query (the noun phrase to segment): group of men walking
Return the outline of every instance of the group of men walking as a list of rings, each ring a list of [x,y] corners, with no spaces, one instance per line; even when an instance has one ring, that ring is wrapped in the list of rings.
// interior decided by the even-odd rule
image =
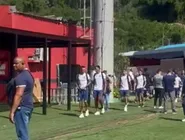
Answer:
[[[93,95],[95,103],[95,108],[96,110],[94,114],[97,115],[104,114],[106,110],[107,112],[109,108],[109,97],[111,90],[110,83],[111,85],[111,80],[107,74],[107,71],[101,71],[100,66],[96,66],[95,69],[91,77],[87,72],[85,67],[82,67],[81,69],[81,73],[77,75],[77,83],[79,99],[80,110],[81,114],[80,114],[79,118],[83,118],[89,116],[88,103],[87,105],[88,97],[88,90],[86,89],[90,88],[90,85],[93,89]],[[99,103],[100,105],[100,111],[99,108]]]
[[[80,109],[81,113],[79,117],[82,118],[89,116],[89,112],[87,103],[88,97],[87,90],[90,85],[93,90],[93,95],[95,103],[95,108],[96,110],[94,114],[95,115],[105,114],[104,113],[109,110],[109,96],[111,92],[111,84],[113,84],[119,88],[120,98],[124,100],[125,105],[124,107],[124,111],[127,112],[129,103],[129,97],[128,99],[130,93],[134,93],[135,97],[135,101],[138,105],[138,109],[145,106],[145,99],[148,97],[154,97],[154,109],[159,109],[167,115],[167,107],[168,99],[170,99],[172,113],[176,115],[176,102],[178,102],[180,98],[184,101],[182,103],[184,110],[185,115],[185,100],[183,97],[185,94],[185,88],[184,83],[185,75],[183,70],[181,75],[174,71],[170,70],[166,73],[162,72],[162,70],[157,70],[156,74],[152,76],[147,71],[147,69],[141,70],[143,69],[139,69],[134,74],[132,70],[124,70],[116,82],[112,80],[110,75],[107,75],[107,71],[101,71],[100,67],[96,65],[95,71],[91,76],[87,73],[85,67],[82,67],[81,73],[77,75],[77,84],[79,93]],[[159,103],[157,107],[157,100]],[[100,104],[100,110],[98,109]],[[182,120],[185,121],[185,119]]]
[[[137,75],[134,75],[132,71],[130,70],[131,71],[124,70],[120,77],[120,80],[117,82],[113,76],[114,75],[108,75],[106,70],[102,71],[101,72],[100,66],[96,66],[94,71],[91,76],[86,71],[85,67],[82,67],[81,72],[81,73],[77,75],[77,84],[79,96],[80,106],[80,110],[81,114],[80,114],[79,118],[83,118],[89,116],[89,112],[87,103],[88,97],[88,90],[86,90],[90,87],[90,85],[93,90],[93,95],[95,103],[95,108],[96,110],[94,114],[97,115],[104,114],[106,110],[107,112],[109,109],[109,97],[112,90],[111,86],[113,85],[115,87],[119,88],[121,99],[122,97],[125,101],[124,111],[126,111],[127,113],[129,101],[128,97],[130,92],[136,92],[136,99],[139,104],[138,108],[139,107],[144,107],[144,95],[143,93],[145,88],[147,84],[147,79],[143,74],[141,70],[139,70]],[[100,103],[100,108],[101,110],[98,109]]]
[[[170,70],[169,69],[167,73],[161,72],[163,71],[159,69],[154,76],[148,74],[147,69],[141,70],[143,69],[139,69],[134,75],[131,69],[128,73],[128,71],[124,70],[122,75],[120,79],[120,89],[121,97],[123,97],[125,101],[125,106],[124,110],[127,111],[128,103],[128,96],[129,90],[135,92],[135,99],[138,104],[138,107],[144,107],[144,102],[146,97],[149,96],[153,96],[154,98],[154,109],[161,109],[163,113],[167,114],[168,112],[167,106],[168,100],[169,98],[170,100],[172,113],[176,115],[176,103],[180,100],[178,99],[182,99],[182,105],[185,116],[185,73],[183,70],[181,73],[177,72],[174,70]],[[158,108],[157,106],[157,100],[159,100]],[[181,121],[185,122],[185,118]]]
[[[185,91],[185,75],[183,70],[181,73],[181,74],[175,71],[171,70],[170,70],[165,74],[160,70],[158,70],[156,75],[154,77],[155,96],[154,101],[154,108],[156,108],[157,103],[157,99],[159,99],[159,108],[163,109],[164,113],[167,114],[167,103],[169,98],[170,100],[172,112],[174,114],[176,114],[176,103],[180,100],[178,99],[182,99],[182,105],[185,115],[185,97],[184,99]],[[181,120],[184,122],[185,122],[185,119]],[[162,107],[162,103],[163,101],[163,105]]]

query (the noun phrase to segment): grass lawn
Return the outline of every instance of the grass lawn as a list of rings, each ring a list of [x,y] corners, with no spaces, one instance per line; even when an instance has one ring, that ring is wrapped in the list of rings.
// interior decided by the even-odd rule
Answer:
[[[170,113],[166,115],[155,112],[152,108],[151,102],[148,102],[146,108],[139,108],[134,104],[130,104],[128,112],[126,114],[123,110],[123,104],[121,103],[111,104],[111,110],[105,114],[100,116],[94,116],[92,113],[88,118],[80,119],[78,117],[79,114],[78,109],[78,105],[72,105],[72,111],[65,111],[66,106],[53,106],[48,108],[48,115],[44,117],[41,113],[42,109],[39,107],[35,108],[32,118],[30,126],[30,130],[31,140],[124,140],[167,140],[185,140],[184,132],[185,128],[185,123],[182,123],[181,120],[183,118],[182,109],[178,108],[178,114],[174,115]],[[7,118],[9,112],[5,111],[0,113],[0,140],[16,140],[15,130],[13,125],[9,123],[9,121]],[[93,114],[94,108],[90,108],[90,110]]]

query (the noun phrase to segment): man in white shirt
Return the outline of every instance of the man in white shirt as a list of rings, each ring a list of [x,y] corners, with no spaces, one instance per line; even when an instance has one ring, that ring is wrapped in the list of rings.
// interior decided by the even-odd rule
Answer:
[[[80,110],[81,114],[80,114],[79,118],[84,118],[84,108],[83,103],[85,106],[85,115],[86,117],[89,116],[88,103],[87,105],[88,95],[88,89],[87,89],[88,87],[91,83],[90,77],[88,73],[87,75],[86,69],[83,65],[81,68],[81,73],[77,75],[77,85],[79,94],[79,98],[80,102],[79,101]]]
[[[136,89],[136,95],[138,99],[139,105],[138,107],[140,108],[141,106],[144,107],[144,96],[143,96],[145,85],[146,87],[146,78],[143,74],[141,70],[139,70],[138,75],[136,77],[136,87],[135,85]]]
[[[104,114],[105,112],[104,106],[103,106],[104,104],[103,95],[106,91],[106,76],[105,74],[101,72],[100,66],[96,66],[96,73],[95,73],[93,78],[94,90],[94,94],[95,106],[96,110],[95,115],[100,115],[100,111],[98,111],[98,106],[100,102],[101,108],[101,113]]]
[[[175,87],[175,95],[176,97],[175,102],[178,102],[179,95],[181,86],[182,86],[182,82],[180,76],[179,78],[178,74],[175,74],[176,77],[175,78],[174,89]]]
[[[128,101],[129,91],[131,87],[131,78],[129,74],[128,75],[126,70],[124,70],[123,73],[120,78],[120,84],[119,82],[120,90],[120,96],[124,99],[125,103],[124,111],[127,112]]]

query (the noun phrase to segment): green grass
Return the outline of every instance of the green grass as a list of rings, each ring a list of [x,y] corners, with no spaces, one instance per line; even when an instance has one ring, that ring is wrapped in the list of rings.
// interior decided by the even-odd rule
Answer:
[[[152,104],[149,102],[147,107],[139,109],[133,104],[130,105],[127,113],[123,112],[123,104],[121,103],[112,104],[111,106],[113,109],[105,114],[100,116],[95,116],[92,114],[87,118],[79,119],[77,115],[79,115],[78,108],[77,104],[72,106],[72,111],[65,111],[66,106],[53,106],[48,108],[48,115],[46,116],[42,115],[41,112],[42,111],[40,107],[35,108],[30,125],[30,130],[31,140],[49,140],[49,138],[55,140],[123,140],[121,139],[130,140],[162,140],[166,139],[171,140],[185,140],[183,133],[185,129],[185,124],[180,121],[183,117],[182,110],[178,109],[178,115],[167,114],[167,115],[157,113],[153,113]],[[14,127],[12,124],[11,125],[6,117],[9,113],[5,111],[0,113],[0,140],[16,140],[16,137]],[[90,112],[94,112],[94,108],[90,108]]]

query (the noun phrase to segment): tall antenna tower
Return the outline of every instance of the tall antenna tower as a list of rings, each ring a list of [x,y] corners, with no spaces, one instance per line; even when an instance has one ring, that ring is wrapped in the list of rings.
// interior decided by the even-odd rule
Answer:
[[[92,8],[93,10],[92,6],[93,8],[92,1],[94,0],[80,0],[80,8],[79,8],[80,10],[81,20],[83,24],[84,33],[83,34],[83,38],[90,38],[91,40],[92,36]],[[89,27],[89,34],[86,33],[87,27]],[[89,4],[89,7],[86,6]]]

